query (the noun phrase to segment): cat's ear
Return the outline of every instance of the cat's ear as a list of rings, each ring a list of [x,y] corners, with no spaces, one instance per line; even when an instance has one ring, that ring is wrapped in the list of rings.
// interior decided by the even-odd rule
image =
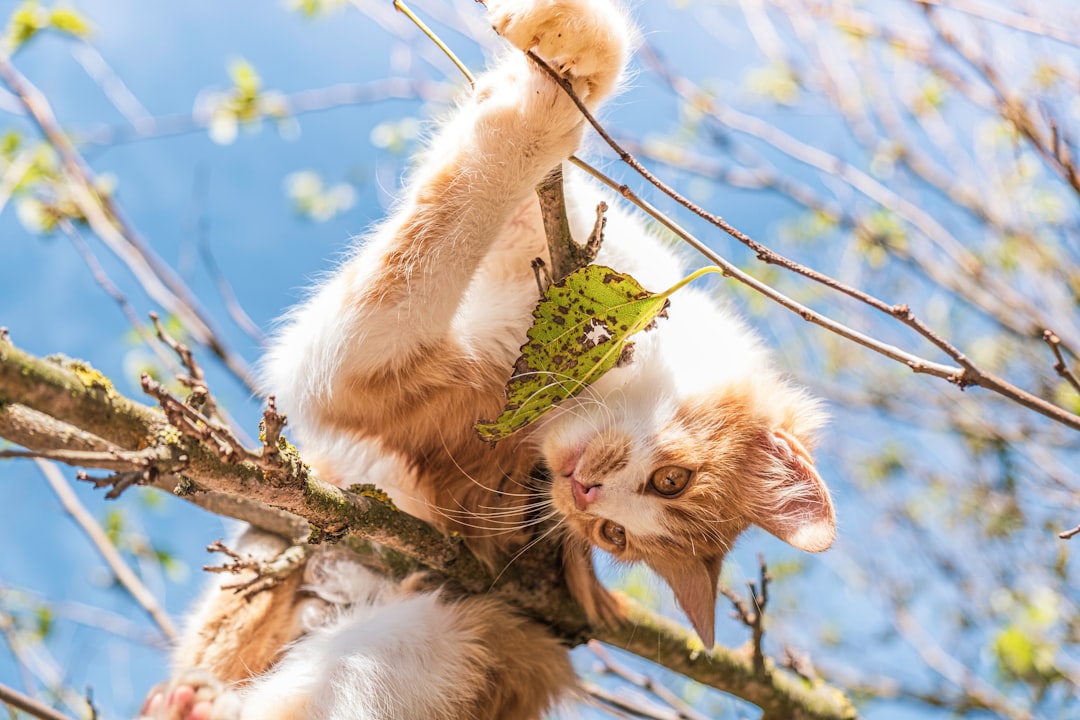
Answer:
[[[679,605],[687,616],[706,649],[712,649],[714,641],[715,611],[718,581],[723,555],[708,558],[692,557],[668,561],[661,565],[653,565],[653,569],[664,579],[671,588]]]
[[[828,548],[835,539],[836,531],[835,511],[827,487],[815,468],[809,452],[797,438],[783,430],[777,429],[764,437],[768,452],[774,457],[779,476],[769,478],[764,488],[764,501],[751,519],[754,523],[798,549],[810,552],[819,552]]]

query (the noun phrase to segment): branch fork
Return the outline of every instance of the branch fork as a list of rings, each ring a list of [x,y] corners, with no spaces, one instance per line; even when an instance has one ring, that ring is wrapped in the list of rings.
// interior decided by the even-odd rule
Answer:
[[[732,616],[750,628],[752,632],[751,647],[753,655],[753,666],[755,675],[759,677],[768,677],[770,671],[765,659],[762,644],[764,632],[764,620],[765,610],[768,600],[768,586],[771,580],[764,557],[759,555],[760,572],[759,583],[747,581],[750,605],[736,593],[728,588],[721,586],[719,591],[731,601],[735,609]]]
[[[221,553],[231,560],[223,565],[204,565],[203,570],[211,573],[241,575],[252,573],[252,577],[230,584],[222,585],[222,589],[231,590],[238,594],[243,594],[246,601],[250,600],[258,594],[277,586],[306,562],[311,553],[311,545],[291,545],[272,559],[262,560],[250,555],[243,556],[227,547],[222,540],[218,540],[207,546],[206,550],[211,553]]]

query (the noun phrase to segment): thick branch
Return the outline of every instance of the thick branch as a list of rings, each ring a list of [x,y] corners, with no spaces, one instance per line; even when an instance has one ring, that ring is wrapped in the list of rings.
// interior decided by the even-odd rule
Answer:
[[[753,703],[763,710],[763,717],[790,720],[808,720],[822,718],[855,718],[857,713],[840,690],[823,684],[813,685],[792,673],[777,669],[771,660],[767,661],[770,672],[764,678],[756,673],[752,654],[718,647],[706,653],[697,637],[675,621],[660,617],[634,602],[626,600],[628,612],[627,623],[617,628],[596,630],[595,637],[604,642],[641,656],[702,683],[717,688]]]
[[[592,262],[595,258],[601,244],[604,221],[603,213],[606,209],[606,205],[602,203],[598,210],[596,226],[585,244],[581,246],[572,236],[566,211],[562,168],[560,164],[537,188],[537,192],[551,261],[551,279],[555,282],[561,281],[566,276]]]
[[[158,429],[164,427],[164,418],[150,409],[125,398],[117,393],[108,379],[84,363],[62,358],[43,360],[34,357],[5,342],[0,342],[0,406],[12,402],[51,416],[79,428],[92,428],[94,434],[123,448],[136,449]]]
[[[227,463],[214,451],[169,425],[162,413],[119,396],[105,378],[86,368],[79,374],[56,363],[31,356],[7,344],[0,344],[0,418],[4,403],[29,406],[75,428],[92,427],[100,437],[116,439],[128,448],[155,448],[162,474],[153,483],[157,488],[174,484],[163,480],[171,472],[178,479],[172,491],[196,499],[208,491],[245,500],[219,511],[279,533],[283,526],[293,540],[299,527],[271,509],[283,510],[308,521],[319,538],[341,539],[367,565],[398,578],[425,566],[472,593],[494,592],[550,626],[559,635],[574,645],[594,637],[637,654],[764,708],[767,716],[797,720],[837,720],[855,718],[854,709],[839,690],[826,686],[813,687],[793,674],[776,668],[765,678],[754,673],[753,658],[722,647],[707,653],[691,631],[630,602],[628,621],[615,628],[591,628],[565,586],[556,552],[531,552],[516,559],[494,579],[458,538],[447,538],[432,527],[395,509],[373,489],[362,485],[350,493],[311,477],[290,445],[281,453],[282,463],[277,470],[248,461]],[[31,450],[55,448],[55,443],[25,433],[19,437]],[[259,506],[273,519],[273,528],[263,524],[263,517],[248,511]],[[89,462],[95,452],[82,452],[83,462]]]

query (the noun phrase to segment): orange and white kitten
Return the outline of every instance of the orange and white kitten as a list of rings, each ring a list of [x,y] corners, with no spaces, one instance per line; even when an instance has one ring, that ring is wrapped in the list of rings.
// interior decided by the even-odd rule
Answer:
[[[303,453],[322,478],[343,486],[374,482],[406,511],[466,538],[474,552],[496,569],[535,536],[537,521],[559,528],[569,586],[596,622],[613,618],[619,611],[593,575],[591,553],[595,545],[624,561],[644,561],[667,581],[704,643],[711,647],[719,565],[739,533],[752,523],[809,552],[828,548],[836,530],[831,500],[809,457],[809,438],[822,419],[815,403],[780,377],[753,335],[703,291],[682,290],[655,329],[638,337],[632,361],[607,373],[580,397],[565,402],[540,422],[491,447],[477,438],[473,424],[500,413],[504,387],[538,300],[531,260],[548,254],[534,187],[577,149],[583,133],[583,117],[563,91],[519,51],[532,49],[570,80],[577,93],[592,109],[615,89],[629,54],[634,29],[613,0],[487,0],[491,23],[517,50],[505,53],[443,126],[413,173],[395,212],[287,319],[270,350],[265,373]],[[213,592],[194,618],[176,657],[177,679],[147,700],[145,715],[164,718],[535,718],[574,685],[565,651],[542,629],[490,598],[454,598],[385,580],[329,549],[308,563],[301,576],[247,603]],[[626,271],[652,290],[669,287],[685,273],[673,251],[646,233],[638,220],[612,210],[599,262]],[[570,179],[568,211],[575,238],[588,235],[601,193]],[[262,534],[249,532],[243,548],[269,555],[277,548]],[[537,468],[550,477],[550,487],[535,491]]]

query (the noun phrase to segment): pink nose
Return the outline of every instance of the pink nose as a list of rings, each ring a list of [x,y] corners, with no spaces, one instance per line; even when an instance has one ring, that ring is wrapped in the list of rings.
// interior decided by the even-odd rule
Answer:
[[[571,479],[571,489],[575,505],[578,510],[584,511],[588,505],[594,502],[598,499],[601,485],[595,485],[587,488],[582,484],[576,480]]]

